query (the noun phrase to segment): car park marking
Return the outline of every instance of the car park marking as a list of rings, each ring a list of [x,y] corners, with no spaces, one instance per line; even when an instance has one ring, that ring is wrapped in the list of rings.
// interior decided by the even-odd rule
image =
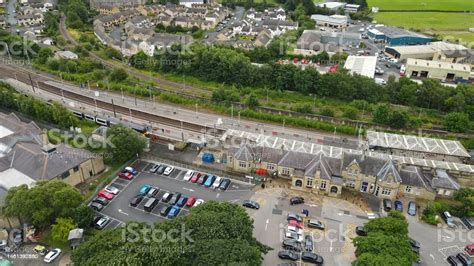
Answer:
[[[217,193],[216,196],[216,198],[219,198],[220,194],[221,193]]]
[[[121,211],[123,210],[121,209],[116,210],[120,213],[128,216],[129,214],[125,212]]]
[[[187,191],[194,192],[194,190],[192,189],[187,188],[183,187],[182,189]]]
[[[430,257],[432,258],[435,263],[436,263],[436,260],[433,254],[430,253]]]
[[[265,226],[265,231],[267,231],[268,226],[269,222],[269,218],[268,220],[267,218]]]

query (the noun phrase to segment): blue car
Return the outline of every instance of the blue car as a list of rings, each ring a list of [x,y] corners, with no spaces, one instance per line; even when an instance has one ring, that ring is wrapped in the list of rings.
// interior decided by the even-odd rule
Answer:
[[[394,202],[395,211],[396,210],[402,212],[403,210],[403,206],[402,202],[397,200],[397,201]]]
[[[185,205],[188,199],[188,197],[183,195],[183,197],[182,195],[176,204],[177,206],[182,207]]]
[[[148,193],[151,188],[151,186],[147,184],[143,184],[145,185],[142,185],[139,191],[139,194],[138,195],[144,196]]]
[[[206,180],[204,184],[205,187],[211,187],[216,178],[216,176],[210,175]]]
[[[127,168],[126,166],[124,170],[131,173],[131,174],[136,175],[138,174],[138,170],[135,169],[135,168],[128,166]]]
[[[180,210],[181,209],[177,206],[173,206],[169,212],[167,216],[169,218],[173,218],[177,216]]]

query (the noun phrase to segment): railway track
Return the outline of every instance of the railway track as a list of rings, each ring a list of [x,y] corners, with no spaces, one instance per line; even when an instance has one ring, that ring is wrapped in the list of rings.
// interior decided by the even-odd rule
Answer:
[[[92,98],[88,96],[62,89],[58,87],[48,84],[41,80],[37,80],[36,82],[33,82],[33,86],[40,89],[56,95],[92,106],[97,105],[97,108],[121,114],[125,116],[130,115],[135,118],[153,123],[164,125],[200,133],[206,132],[215,135],[222,135],[226,130],[201,125],[179,120],[142,111],[131,108],[125,107],[100,100]],[[30,73],[24,70],[20,71],[16,71],[12,72],[11,70],[8,72],[2,71],[2,76],[12,78],[16,78],[20,81],[26,84],[31,84]]]

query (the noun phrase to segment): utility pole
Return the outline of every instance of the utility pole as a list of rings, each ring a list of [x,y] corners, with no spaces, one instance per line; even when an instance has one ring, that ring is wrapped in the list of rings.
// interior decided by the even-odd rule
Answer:
[[[31,85],[33,92],[34,93],[35,93],[35,89],[33,83],[33,81],[31,75],[32,74],[28,74]],[[16,73],[15,76],[16,78]]]
[[[116,113],[115,106],[113,98],[112,97],[111,101],[113,108],[114,117],[116,118]]]
[[[135,87],[134,94],[135,106],[137,106],[137,100],[136,93],[136,89]]]

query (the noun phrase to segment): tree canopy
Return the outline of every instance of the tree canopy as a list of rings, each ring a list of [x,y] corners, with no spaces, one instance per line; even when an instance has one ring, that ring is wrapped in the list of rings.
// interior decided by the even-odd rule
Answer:
[[[124,162],[131,158],[131,157],[141,153],[146,146],[146,138],[138,133],[132,129],[125,127],[121,125],[114,125],[107,129],[107,137],[110,138],[110,143],[113,145],[107,145],[105,155],[106,160],[110,162]]]
[[[262,253],[266,253],[270,249],[260,243],[252,236],[253,222],[242,207],[228,202],[214,202],[210,201],[196,208],[191,209],[188,215],[156,224],[152,226],[139,223],[130,223],[124,228],[119,228],[102,232],[94,236],[73,251],[71,258],[74,263],[78,265],[118,264],[147,265],[151,262],[161,265],[260,265],[262,261]],[[168,238],[152,239],[151,233],[141,234],[140,229],[149,229],[153,228],[157,232],[163,232],[167,233],[173,230],[189,232],[185,237]],[[161,234],[153,233],[155,235],[161,236]]]

